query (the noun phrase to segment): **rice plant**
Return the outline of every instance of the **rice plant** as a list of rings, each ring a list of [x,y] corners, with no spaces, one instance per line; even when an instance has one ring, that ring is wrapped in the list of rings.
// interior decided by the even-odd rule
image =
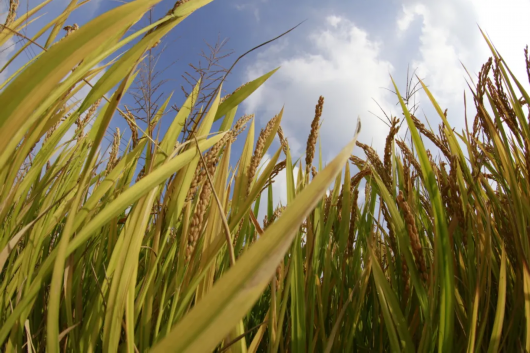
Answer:
[[[83,5],[75,1],[14,54],[2,71],[27,47],[52,28],[40,53],[0,84],[0,343],[6,352],[16,351],[293,352],[392,351],[421,352],[530,351],[530,271],[529,267],[530,175],[530,97],[485,36],[493,56],[480,70],[478,82],[470,89],[477,112],[464,131],[456,132],[428,88],[419,80],[441,121],[438,133],[426,128],[409,109],[394,83],[404,115],[391,118],[383,159],[371,147],[359,141],[360,123],[352,133],[353,140],[324,168],[316,146],[325,98],[318,99],[304,158],[294,160],[281,128],[282,110],[256,135],[253,115],[237,115],[238,105],[275,73],[276,69],[221,98],[221,86],[206,107],[197,107],[200,81],[188,96],[162,137],[152,134],[169,104],[169,97],[143,130],[121,103],[147,51],[158,43],[170,30],[211,0],[177,1],[164,17],[134,32],[130,29],[158,1],[136,0],[113,9],[79,28],[70,25],[64,38],[56,39],[70,12]],[[45,1],[18,19],[13,14],[0,31],[0,46],[11,40],[50,1]],[[132,133],[124,152],[119,152],[121,134],[115,133],[110,153],[103,153],[110,120],[116,116],[126,119]],[[273,204],[273,182],[279,173],[285,173],[287,182],[287,207]],[[238,138],[246,139],[236,164],[231,166],[232,143]],[[266,219],[257,220],[261,198],[267,200]],[[70,102],[83,87],[89,92],[79,103]],[[400,140],[399,129],[409,128],[411,141]],[[424,142],[427,138],[437,150],[427,151]],[[277,135],[281,147],[270,149]],[[215,121],[222,121],[218,130],[211,129]],[[184,125],[191,126],[188,134],[181,134]],[[67,131],[76,132],[64,142]],[[361,191],[365,202],[358,202]]]

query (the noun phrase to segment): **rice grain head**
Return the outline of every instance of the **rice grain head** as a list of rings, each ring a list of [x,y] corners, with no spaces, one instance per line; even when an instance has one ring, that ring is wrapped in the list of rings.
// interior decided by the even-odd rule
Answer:
[[[422,247],[419,239],[418,232],[415,222],[414,217],[408,204],[404,197],[402,192],[400,191],[397,197],[397,202],[403,213],[410,240],[417,266],[423,280],[426,281],[428,280],[428,274],[425,263],[425,259],[422,251]]]
[[[320,124],[320,118],[322,114],[323,107],[324,101],[324,97],[320,96],[317,104],[315,107],[315,113],[314,118],[311,124],[311,130],[307,141],[306,152],[306,163],[307,173],[309,173],[314,156],[315,151],[315,147],[318,137],[319,130]]]
[[[253,156],[252,156],[250,164],[248,168],[248,174],[247,195],[250,193],[251,189],[252,182],[254,178],[255,174],[263,155],[263,148],[264,150],[266,140],[268,139],[277,120],[278,116],[277,115],[271,119],[267,124],[265,128],[261,130],[260,134],[257,141]]]
[[[72,26],[68,25],[63,28],[66,32],[65,38],[69,36],[71,34],[79,29],[79,27],[78,25],[74,23]]]
[[[240,86],[235,90],[231,93],[226,95],[219,100],[219,105],[226,101],[229,98],[234,94],[250,83],[248,82]],[[186,0],[188,1],[190,0]]]
[[[118,160],[118,155],[121,137],[120,134],[120,129],[116,127],[116,131],[114,134],[113,142],[107,165],[106,174],[108,174],[114,167],[117,164]]]
[[[279,138],[281,143],[282,149],[284,151],[285,155],[287,155],[288,143],[286,138],[285,137],[282,129],[281,126],[279,126],[277,132]]]
[[[16,17],[16,12],[18,8],[19,4],[19,0],[10,0],[8,13],[6,17],[4,24],[7,28],[8,27],[12,24]],[[0,29],[0,33],[2,32],[4,28]]]
[[[387,175],[392,179],[392,145],[395,136],[399,130],[398,126],[400,121],[395,116],[392,120],[391,128],[387,137],[386,140],[384,152],[384,165]]]

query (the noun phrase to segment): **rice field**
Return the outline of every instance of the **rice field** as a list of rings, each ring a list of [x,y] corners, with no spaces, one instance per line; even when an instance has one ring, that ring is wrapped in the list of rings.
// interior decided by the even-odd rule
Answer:
[[[83,26],[69,26],[64,37],[61,31],[69,14],[81,5],[75,2],[23,45],[28,46],[46,38],[37,55],[0,84],[0,342],[3,351],[204,352],[521,352],[530,351],[530,98],[520,80],[530,80],[530,56],[524,51],[528,77],[515,77],[486,36],[491,53],[466,95],[478,113],[466,117],[466,130],[456,131],[426,85],[418,81],[438,115],[428,119],[437,123],[437,131],[426,127],[409,108],[394,82],[394,87],[402,109],[400,116],[391,117],[383,156],[362,141],[371,141],[358,124],[351,141],[324,167],[318,137],[325,101],[323,96],[316,103],[305,155],[296,160],[281,129],[283,114],[281,110],[258,133],[253,115],[238,114],[238,106],[277,71],[273,70],[221,98],[221,84],[188,131],[183,131],[201,91],[200,81],[190,93],[162,137],[154,133],[169,103],[169,97],[146,126],[120,104],[136,77],[146,52],[182,21],[213,0],[180,0],[161,18],[142,28],[130,29],[158,0],[133,0],[99,16]],[[6,22],[0,33],[0,47],[21,34],[28,18],[34,18],[50,0],[16,18],[18,1],[12,0]],[[125,119],[131,131],[124,150],[120,152],[121,133],[115,133],[108,153],[104,152],[111,119]],[[280,173],[286,173],[287,206],[275,205],[272,185]],[[70,102],[82,89],[88,92],[77,105]],[[258,219],[262,199],[266,201],[265,219]],[[23,52],[24,47],[12,55],[2,72]],[[241,152],[231,148],[237,138],[244,142]],[[407,128],[410,139],[400,138]]]

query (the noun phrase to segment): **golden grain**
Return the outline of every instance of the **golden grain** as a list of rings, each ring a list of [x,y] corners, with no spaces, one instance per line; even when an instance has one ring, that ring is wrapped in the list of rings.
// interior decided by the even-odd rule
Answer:
[[[418,270],[420,271],[421,276],[424,281],[428,281],[428,273],[426,267],[425,260],[422,249],[414,217],[407,202],[404,197],[402,192],[400,191],[397,198],[397,202],[403,213],[413,252]]]
[[[384,167],[387,175],[392,181],[392,159],[391,161],[392,153],[393,142],[395,136],[399,130],[398,126],[400,121],[395,116],[391,121],[391,127],[386,139],[384,153]]]
[[[411,115],[412,120],[413,120],[416,127],[419,131],[436,145],[448,159],[451,159],[451,154],[449,150],[434,133],[426,128],[424,124],[419,121],[414,115]]]
[[[116,127],[116,131],[113,138],[113,142],[109,156],[109,160],[108,160],[106,172],[110,172],[114,167],[118,161],[117,155],[118,157],[118,155],[121,137],[120,134],[120,129]]]
[[[249,82],[247,82],[240,86],[235,90],[233,92],[222,97],[219,102],[219,105],[223,103],[229,98],[236,93],[249,84]]]
[[[6,17],[4,24],[7,28],[8,27],[12,24],[16,17],[16,12],[18,8],[19,4],[19,0],[10,0],[9,3],[9,8],[8,13]],[[3,27],[1,31],[0,29],[0,33],[1,33],[4,28]]]
[[[309,173],[310,167],[312,163],[314,157],[315,149],[316,142],[317,142],[320,125],[320,118],[322,114],[323,107],[324,101],[324,97],[320,96],[317,104],[315,107],[315,114],[311,124],[311,129],[310,133],[308,137],[306,149],[306,160],[305,158],[306,163],[307,173]]]
[[[285,137],[282,129],[281,126],[279,126],[277,132],[279,138],[281,143],[281,146],[285,154],[287,155],[288,143],[286,138]]]
[[[262,129],[258,138],[254,152],[249,166],[247,175],[248,179],[247,190],[247,195],[250,193],[253,180],[257,169],[262,158],[266,140],[268,139],[277,121],[278,117],[279,116],[275,116],[269,121],[264,129]]]
[[[369,146],[357,141],[356,145],[363,149],[368,159],[375,169],[387,187],[390,192],[392,183],[391,177],[381,161],[377,153],[373,148]]]

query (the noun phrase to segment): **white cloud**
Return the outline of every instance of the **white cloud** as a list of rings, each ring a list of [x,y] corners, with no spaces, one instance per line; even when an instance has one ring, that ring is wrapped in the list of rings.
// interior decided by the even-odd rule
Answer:
[[[491,39],[512,70],[526,82],[526,71],[523,58],[523,49],[530,41],[530,23],[527,16],[530,11],[530,2],[525,0],[508,0],[501,3],[489,0],[480,1],[474,0],[475,8],[478,15],[478,23],[485,32],[490,35]],[[485,41],[481,38],[482,46],[486,49]]]
[[[399,17],[397,23],[398,27],[400,31],[404,31],[407,30],[414,19],[416,14],[415,11],[411,11],[409,8],[404,6],[403,9],[402,13]],[[422,5],[417,5],[420,6]]]
[[[380,152],[389,129],[367,111],[379,112],[372,98],[378,101],[385,110],[394,108],[393,113],[401,117],[395,106],[395,97],[379,87],[390,87],[390,74],[395,66],[401,72],[412,57],[411,68],[418,67],[417,73],[429,87],[442,108],[449,108],[449,122],[458,129],[464,127],[463,91],[466,91],[468,112],[471,122],[474,112],[473,102],[466,83],[468,77],[462,65],[466,67],[474,80],[483,63],[492,55],[478,27],[479,26],[487,33],[518,79],[528,88],[528,83],[522,51],[530,38],[530,23],[525,19],[530,11],[530,0],[507,0],[499,3],[489,0],[449,0],[442,2],[426,2],[419,0],[402,0],[402,8],[395,15],[395,32],[376,41],[372,33],[358,27],[346,17],[335,15],[326,17],[318,29],[303,38],[285,37],[259,54],[255,63],[247,68],[245,82],[253,79],[279,66],[280,70],[256,92],[245,101],[243,106],[247,113],[255,113],[264,122],[271,118],[285,105],[282,126],[290,143],[294,159],[302,156],[319,95],[324,95],[325,101],[321,133],[324,161],[329,161],[352,136],[357,116],[361,116],[363,129],[360,136],[361,141],[375,146]],[[440,121],[424,94],[421,94],[421,110],[417,114],[420,120],[425,112],[434,130]],[[285,205],[286,189],[285,173],[281,173],[273,185],[276,207],[281,200]],[[266,194],[263,194],[261,212],[266,210]],[[391,62],[384,54],[393,51]],[[361,154],[357,148],[354,153]]]
[[[334,15],[331,15],[326,18],[326,19],[329,24],[335,28],[337,27],[340,22],[341,22],[342,18]]]
[[[530,12],[530,2],[522,0],[509,0],[501,2],[486,0],[449,0],[442,2],[425,2],[417,0],[405,0],[403,4],[402,12],[397,16],[398,35],[406,31],[414,18],[419,17],[422,22],[419,37],[420,43],[418,57],[413,63],[413,67],[418,67],[418,73],[425,81],[442,107],[448,107],[450,122],[459,127],[463,127],[463,91],[467,89],[466,79],[470,81],[462,65],[467,68],[474,80],[483,63],[490,57],[491,53],[479,30],[478,25],[487,33],[516,76],[526,85],[527,81],[523,56],[523,48],[529,41],[530,25],[525,16]],[[472,100],[468,100],[468,107],[472,106]]]
[[[403,19],[411,19],[417,16],[422,19],[422,25],[420,37],[419,59],[413,62],[412,66],[418,68],[418,75],[425,78],[432,86],[441,104],[452,102],[462,97],[462,90],[465,86],[465,73],[459,61],[465,64],[474,59],[470,50],[477,49],[478,31],[472,19],[473,12],[468,3],[462,5],[462,2],[457,2],[461,6],[457,7],[456,1],[450,1],[442,3],[420,3],[416,1],[408,1],[409,5],[403,5],[403,14],[398,18],[397,25],[400,30],[405,31],[408,27]]]
[[[264,120],[274,116],[285,103],[282,126],[289,141],[294,158],[301,156],[305,151],[305,145],[314,113],[314,108],[320,95],[326,97],[322,117],[323,123],[320,131],[323,145],[324,161],[329,160],[353,137],[357,118],[361,116],[363,128],[361,139],[368,143],[373,142],[375,147],[381,146],[388,131],[386,127],[368,112],[379,110],[371,98],[378,101],[383,107],[390,106],[387,101],[389,94],[380,87],[388,87],[390,82],[389,74],[394,69],[389,62],[380,58],[381,43],[372,40],[366,32],[344,17],[330,16],[319,30],[312,33],[306,38],[307,46],[288,58],[284,53],[293,46],[287,38],[259,55],[256,63],[248,68],[246,80],[251,80],[280,65],[280,70],[255,93],[246,100],[244,107],[248,113],[257,112]]]

